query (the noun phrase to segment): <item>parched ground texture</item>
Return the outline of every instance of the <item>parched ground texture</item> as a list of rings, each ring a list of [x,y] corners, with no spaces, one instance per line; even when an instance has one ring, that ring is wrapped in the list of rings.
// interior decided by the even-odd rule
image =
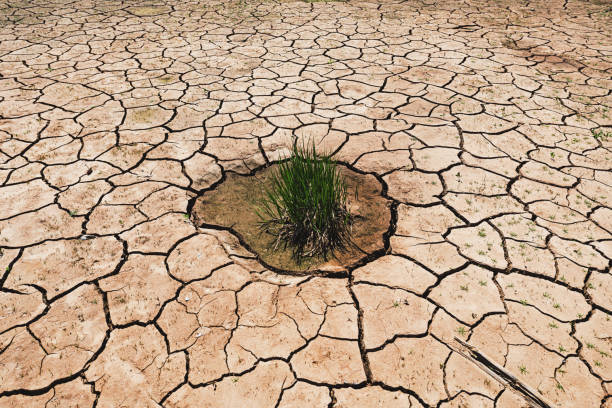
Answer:
[[[267,0],[219,1],[34,1],[1,1],[0,7],[0,407],[186,408],[191,407],[521,407],[526,403],[456,352],[453,337],[463,338],[558,407],[612,407],[612,136],[612,48],[610,3],[603,1],[417,1],[284,2]],[[197,195],[221,182],[228,171],[243,173],[280,158],[293,139],[314,139],[357,170],[377,175],[394,201],[391,231],[381,257],[346,273],[293,276],[265,270],[228,230],[198,229],[188,217]]]

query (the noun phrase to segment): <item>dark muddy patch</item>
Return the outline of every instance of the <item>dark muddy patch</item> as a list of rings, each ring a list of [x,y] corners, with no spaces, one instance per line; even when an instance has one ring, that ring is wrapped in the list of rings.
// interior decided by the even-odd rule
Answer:
[[[262,232],[259,227],[260,220],[255,210],[264,196],[266,187],[270,185],[271,175],[277,165],[273,165],[259,171],[254,175],[240,175],[228,172],[226,179],[214,189],[206,192],[196,200],[192,213],[196,225],[205,227],[216,226],[230,229],[235,234],[246,244],[251,251],[255,252],[263,264],[277,270],[296,272],[323,270],[342,270],[358,264],[365,258],[384,248],[384,235],[389,230],[391,221],[391,201],[382,195],[382,185],[374,176],[361,174],[341,165],[340,170],[347,183],[348,201],[349,210],[355,216],[351,226],[351,235],[354,245],[343,251],[337,251],[326,260],[320,257],[311,257],[299,262],[294,259],[291,248],[275,247],[275,236]]]

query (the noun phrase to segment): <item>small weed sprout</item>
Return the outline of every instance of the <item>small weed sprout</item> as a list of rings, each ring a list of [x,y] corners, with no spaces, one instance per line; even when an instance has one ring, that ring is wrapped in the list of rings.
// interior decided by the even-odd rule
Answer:
[[[592,130],[591,132],[594,139],[599,140],[608,141],[606,140],[612,137],[612,132],[604,132],[606,131],[599,129],[601,130],[595,131],[597,130]]]

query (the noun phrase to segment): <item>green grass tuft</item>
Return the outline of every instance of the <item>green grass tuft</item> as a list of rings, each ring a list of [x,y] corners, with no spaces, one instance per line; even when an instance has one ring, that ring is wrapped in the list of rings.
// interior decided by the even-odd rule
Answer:
[[[336,162],[328,155],[319,155],[313,143],[309,146],[294,147],[292,157],[280,163],[272,176],[271,186],[266,188],[265,198],[260,202],[257,211],[260,221],[260,230],[276,236],[275,249],[281,246],[285,249],[290,248],[295,258],[300,261],[305,257],[322,257],[326,259],[337,250],[344,250],[351,244],[350,235],[352,217],[347,208],[347,188]]]

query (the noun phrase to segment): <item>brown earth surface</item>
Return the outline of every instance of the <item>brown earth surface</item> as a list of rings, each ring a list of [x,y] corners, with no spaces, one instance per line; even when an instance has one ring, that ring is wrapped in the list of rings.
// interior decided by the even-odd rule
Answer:
[[[524,407],[526,401],[494,380],[457,352],[454,336],[469,342],[557,407],[612,408],[612,24],[610,2],[598,0],[477,1],[405,0],[297,1],[266,0],[44,1],[0,2],[0,408],[367,407]],[[231,174],[247,174],[284,156],[293,141],[314,140],[344,163],[381,181],[392,202],[393,231],[383,255],[342,273],[293,276],[268,270],[228,231],[194,226],[190,217],[196,198]]]

